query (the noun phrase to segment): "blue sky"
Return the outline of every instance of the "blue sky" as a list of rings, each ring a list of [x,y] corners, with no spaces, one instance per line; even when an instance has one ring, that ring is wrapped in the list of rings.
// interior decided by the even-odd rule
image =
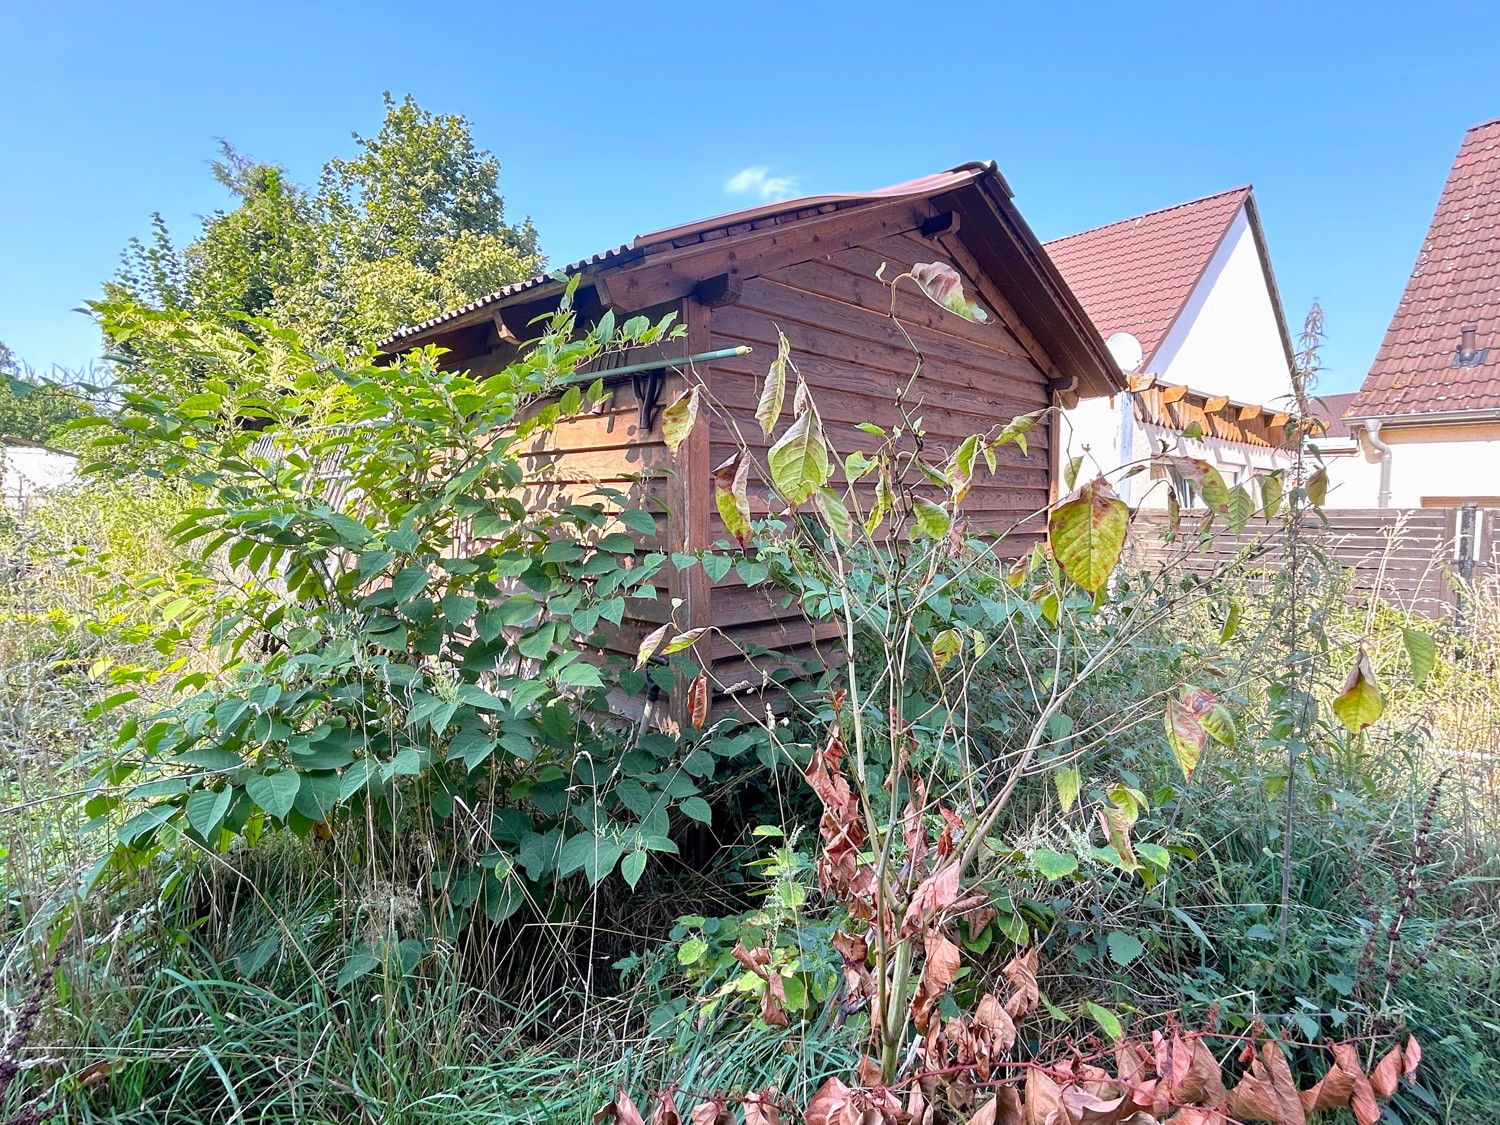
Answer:
[[[160,209],[181,239],[224,199],[207,172],[219,136],[309,182],[326,157],[351,151],[350,131],[378,127],[382,90],[413,94],[426,109],[468,114],[479,142],[499,155],[510,217],[532,216],[553,262],[571,260],[647,231],[758,201],[754,174],[732,195],[725,185],[747,168],[796,193],[872,189],[975,159],[996,159],[1034,230],[1045,239],[1248,182],[1254,184],[1292,331],[1315,296],[1327,315],[1324,392],[1355,388],[1373,356],[1412,264],[1463,130],[1500,114],[1500,91],[1485,47],[1500,38],[1500,4],[1209,3],[723,4],[492,3],[473,7],[389,2],[227,5],[111,3],[0,4],[7,63],[0,127],[0,337],[36,367],[85,364],[98,350],[93,326],[74,311],[113,271],[122,247]]]

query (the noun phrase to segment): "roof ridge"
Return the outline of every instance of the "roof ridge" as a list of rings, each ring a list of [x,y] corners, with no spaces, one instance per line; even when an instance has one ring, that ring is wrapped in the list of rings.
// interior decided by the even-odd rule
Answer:
[[[1500,125],[1500,116],[1488,120],[1468,127],[1465,132],[1466,137],[1470,133],[1496,125]]]
[[[1113,227],[1168,213],[1177,210],[1224,197],[1240,193],[1249,193],[1254,189],[1252,184],[1244,184],[1233,188],[1223,190],[1199,197],[1081,230],[1044,242],[1043,246],[1051,246]]]

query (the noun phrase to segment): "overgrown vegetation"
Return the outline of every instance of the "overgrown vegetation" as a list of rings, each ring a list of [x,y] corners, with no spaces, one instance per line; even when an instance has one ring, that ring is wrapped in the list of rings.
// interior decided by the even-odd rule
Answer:
[[[785,345],[770,364],[755,420],[774,441],[763,462],[744,450],[715,472],[715,503],[732,540],[695,554],[655,549],[658,512],[624,491],[543,500],[527,459],[531,444],[609,392],[580,369],[611,350],[673,338],[672,322],[579,325],[566,299],[532,350],[494,376],[446,372],[432,351],[378,364],[317,316],[303,321],[236,282],[225,306],[114,295],[94,308],[118,355],[117,412],[75,424],[97,462],[89,481],[0,531],[0,835],[6,866],[1,1121],[570,1121],[737,1122],[1118,1122],[1301,1121],[1306,1113],[1457,1124],[1486,1118],[1500,1043],[1495,877],[1494,804],[1496,595],[1475,592],[1462,630],[1354,603],[1317,539],[1318,473],[1299,469],[1251,494],[1201,467],[1205,508],[1178,512],[1177,559],[1147,572],[1128,564],[1129,514],[1105,479],[1066,465],[1065,498],[1002,536],[969,536],[960,517],[971,480],[1026,443],[1040,416],[1003,419],[950,451],[925,448],[918,418],[860,437],[827,431]],[[815,619],[838,626],[846,664],[786,671],[768,709],[716,707],[707,646],[730,630],[624,632],[632,611],[689,568],[779,584]],[[1292,543],[1292,564],[1267,571],[1257,549],[1207,577],[1188,566],[1202,536],[1225,524]],[[917,287],[956,316],[983,317],[946,266],[932,262],[886,283]],[[689,687],[682,729],[651,729],[610,704]],[[662,418],[673,449],[720,407],[689,368],[689,389]],[[269,192],[222,229],[265,233],[307,200]],[[354,191],[372,223],[390,198]]]

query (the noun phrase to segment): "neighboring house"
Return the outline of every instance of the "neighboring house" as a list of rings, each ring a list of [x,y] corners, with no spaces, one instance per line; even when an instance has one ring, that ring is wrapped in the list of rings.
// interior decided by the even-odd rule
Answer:
[[[976,325],[935,306],[907,282],[897,292],[897,313],[926,358],[905,405],[906,415],[924,419],[924,455],[938,464],[969,435],[1033,410],[1122,389],[1123,381],[1098,334],[1016,209],[1007,186],[993,164],[971,164],[883,191],[789,200],[649,234],[545,276],[514,284],[396,335],[382,346],[387,353],[433,343],[450,349],[443,363],[485,374],[502,368],[537,332],[535,318],[555,308],[569,277],[578,278],[575,305],[584,324],[613,309],[619,316],[676,314],[687,334],[658,352],[620,356],[618,366],[654,363],[657,371],[614,376],[598,370],[612,394],[595,415],[568,420],[530,446],[530,483],[553,499],[611,485],[658,511],[659,542],[664,549],[695,552],[727,537],[713,501],[712,467],[735,454],[737,435],[762,459],[769,445],[753,418],[762,381],[783,330],[836,450],[843,456],[874,443],[857,425],[907,426],[895,399],[913,375],[915,359],[890,315],[891,295],[876,273],[890,280],[916,263],[938,261],[955,266],[969,292],[992,316]],[[673,576],[657,603],[631,606],[618,647],[633,654],[639,633],[660,623],[680,597],[676,623],[682,629],[715,625],[726,634],[700,653],[721,685],[756,679],[736,646],[767,645],[801,657],[815,641],[797,605],[783,605],[780,593],[744,586],[733,572],[715,584],[696,566]],[[1006,531],[1050,502],[1056,421],[1054,413],[1030,431],[1030,456],[1006,445],[995,473],[977,472],[963,509],[970,530]],[[699,357],[691,368],[728,417],[710,411],[673,458],[662,441],[659,409],[683,390],[686,358],[729,351],[750,344],[755,354]],[[1011,555],[1025,551],[1042,532],[1042,520],[1023,523],[999,549]],[[767,512],[767,494],[751,489],[753,515]]]
[[[1308,436],[1307,447],[1313,458],[1308,464],[1320,463],[1327,473],[1329,482],[1326,508],[1373,508],[1380,472],[1377,458],[1372,462],[1359,436],[1344,417],[1357,392],[1310,397],[1309,403],[1315,424]]]
[[[75,477],[78,459],[76,454],[17,437],[0,435],[0,504],[14,512],[23,513],[43,500],[47,492],[71,484]]]
[[[1372,367],[1344,416],[1377,469],[1348,488],[1343,507],[1423,507],[1500,506],[1500,123],[1499,119],[1471,128],[1463,140],[1416,263]]]
[[[1230,485],[1251,481],[1290,462],[1281,448],[1291,395],[1292,352],[1252,190],[1242,187],[1055,240],[1045,247],[1127,373],[1140,372],[1131,381],[1133,393],[1085,403],[1067,412],[1066,455],[1085,454],[1106,471],[1167,451],[1179,464],[1198,459],[1215,465]],[[1159,462],[1150,475],[1120,480],[1120,495],[1134,505],[1164,506],[1168,484],[1185,500],[1194,500],[1192,471]]]

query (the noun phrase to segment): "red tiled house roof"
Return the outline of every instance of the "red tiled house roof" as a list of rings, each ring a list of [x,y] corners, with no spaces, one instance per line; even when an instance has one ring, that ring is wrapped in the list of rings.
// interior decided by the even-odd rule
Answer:
[[[1500,123],[1499,119],[1469,129],[1459,150],[1415,266],[1372,367],[1347,413],[1352,418],[1500,410]],[[1475,350],[1489,348],[1488,355],[1476,366],[1454,366],[1464,326],[1476,326]]]
[[[1308,406],[1314,419],[1321,425],[1322,429],[1312,435],[1313,437],[1342,438],[1346,439],[1354,436],[1349,423],[1343,418],[1350,404],[1356,396],[1357,391],[1338,394],[1322,395],[1310,398]]]
[[[1144,351],[1143,371],[1150,371],[1153,359],[1209,265],[1242,205],[1252,197],[1248,185],[1064,237],[1043,245],[1103,337],[1123,331],[1136,335]]]

